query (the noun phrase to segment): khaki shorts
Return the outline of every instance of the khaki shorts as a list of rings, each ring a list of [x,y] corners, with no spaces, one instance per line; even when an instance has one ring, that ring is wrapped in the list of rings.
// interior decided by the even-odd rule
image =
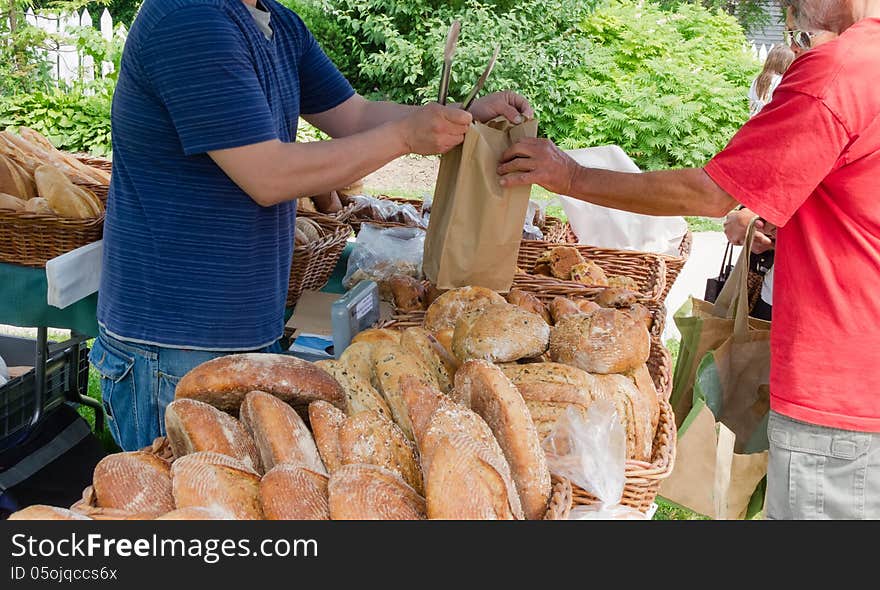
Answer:
[[[835,520],[880,519],[880,433],[866,433],[829,428],[800,422],[771,411],[768,426],[770,444],[765,515],[767,519],[830,519]]]

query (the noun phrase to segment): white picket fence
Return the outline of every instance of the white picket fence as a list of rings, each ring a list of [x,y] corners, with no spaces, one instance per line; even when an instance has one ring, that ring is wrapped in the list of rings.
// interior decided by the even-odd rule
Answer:
[[[81,52],[71,45],[59,44],[45,50],[46,56],[52,65],[52,75],[55,80],[70,83],[77,81],[87,82],[94,80],[96,76],[104,77],[113,71],[113,63],[103,61],[97,71],[92,57]],[[79,26],[91,28],[94,24],[94,19],[85,8],[80,15],[75,12],[59,13],[36,13],[30,8],[26,14],[26,22],[51,34],[66,34],[70,28]],[[100,31],[103,38],[109,41],[117,36],[123,39],[127,33],[125,26],[121,24],[114,26],[112,16],[105,7],[100,17]]]
[[[762,44],[758,47],[754,42],[750,42],[751,50],[754,56],[759,62],[763,63],[766,59],[770,49],[773,47]]]

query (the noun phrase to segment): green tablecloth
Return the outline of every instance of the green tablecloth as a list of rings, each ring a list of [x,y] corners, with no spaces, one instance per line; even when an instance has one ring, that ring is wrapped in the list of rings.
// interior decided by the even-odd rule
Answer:
[[[73,330],[91,337],[97,336],[96,306],[98,302],[96,293],[64,309],[53,308],[47,304],[47,283],[45,270],[0,263],[0,324],[22,327],[48,327]],[[342,282],[346,270],[348,258],[355,244],[349,243],[327,284],[321,291],[332,293],[345,293]]]

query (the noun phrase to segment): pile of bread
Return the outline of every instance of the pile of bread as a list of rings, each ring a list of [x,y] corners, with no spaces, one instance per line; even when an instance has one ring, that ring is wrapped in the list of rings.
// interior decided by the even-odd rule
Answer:
[[[48,139],[32,129],[21,127],[18,134],[6,131],[0,133],[0,209],[6,209],[76,219],[91,219],[100,217],[104,211],[104,205],[92,191],[79,185],[84,184],[109,185],[109,174],[82,163],[70,155],[57,150]]]
[[[563,280],[568,280],[587,285],[622,289],[637,292],[639,288],[638,284],[632,277],[612,275],[608,276],[602,268],[596,262],[586,259],[577,248],[570,246],[558,246],[549,249],[536,259],[530,274],[549,276]],[[525,272],[521,268],[519,272]]]

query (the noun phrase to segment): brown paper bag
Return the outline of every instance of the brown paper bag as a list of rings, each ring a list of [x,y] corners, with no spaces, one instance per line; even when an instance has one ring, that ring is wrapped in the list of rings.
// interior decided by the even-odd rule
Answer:
[[[533,120],[514,126],[503,116],[484,124],[475,123],[467,133],[464,143],[443,156],[432,204],[429,226],[426,233],[423,266],[425,276],[441,290],[472,285],[503,292],[509,290],[514,278],[518,250],[529,200],[531,187],[501,188],[496,170],[502,154],[519,139],[537,136],[537,121]]]

